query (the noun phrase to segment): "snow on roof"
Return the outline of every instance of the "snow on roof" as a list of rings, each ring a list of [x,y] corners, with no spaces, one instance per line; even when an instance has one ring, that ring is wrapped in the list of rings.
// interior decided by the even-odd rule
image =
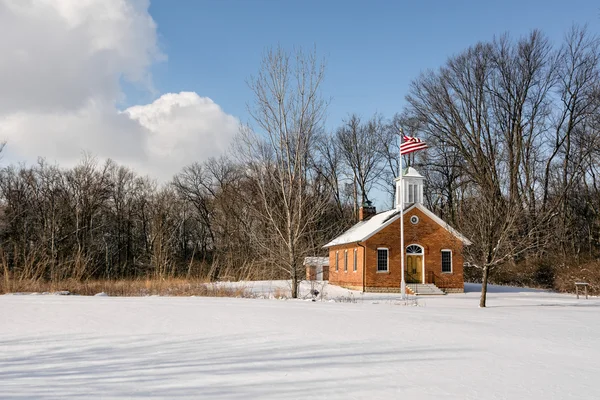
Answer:
[[[403,176],[406,177],[416,177],[423,178],[423,177],[417,170],[412,167],[405,168]]]
[[[324,248],[356,242],[361,242],[366,240],[399,218],[400,212],[397,208],[377,214],[366,221],[360,221],[345,232],[324,246]],[[405,213],[414,208],[418,208],[420,210],[435,222],[441,226],[460,240],[466,245],[472,245],[471,241],[446,223],[446,222],[418,202],[405,209]]]
[[[394,221],[400,214],[399,210],[393,209],[388,211],[376,214],[368,220],[360,221],[345,232],[324,246],[325,248],[337,245],[363,241]]]
[[[460,240],[467,246],[472,245],[471,241],[459,232],[453,228],[447,223],[435,214],[420,204],[415,204],[421,211],[441,226]]]
[[[323,266],[329,266],[329,258],[327,257],[305,257],[303,264],[305,266],[314,266],[318,267]]]
[[[411,167],[410,167],[403,169],[403,178],[417,178],[423,180],[425,179],[417,170]],[[400,176],[394,179],[396,182],[400,180]]]

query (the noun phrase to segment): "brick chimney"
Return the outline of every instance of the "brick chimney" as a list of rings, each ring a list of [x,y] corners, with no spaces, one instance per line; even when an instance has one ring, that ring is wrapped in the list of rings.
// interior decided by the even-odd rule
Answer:
[[[376,207],[372,205],[372,202],[367,200],[363,204],[360,208],[359,211],[359,221],[367,220],[376,214]]]

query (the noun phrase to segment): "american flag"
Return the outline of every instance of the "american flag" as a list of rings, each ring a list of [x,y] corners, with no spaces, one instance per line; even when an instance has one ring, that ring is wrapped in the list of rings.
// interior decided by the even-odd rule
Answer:
[[[428,147],[426,143],[420,139],[414,137],[410,137],[405,135],[403,137],[404,142],[400,146],[400,154],[403,155],[408,154],[415,151],[425,149]]]

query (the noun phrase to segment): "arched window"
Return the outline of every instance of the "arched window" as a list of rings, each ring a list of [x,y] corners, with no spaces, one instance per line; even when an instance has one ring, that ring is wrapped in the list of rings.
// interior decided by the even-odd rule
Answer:
[[[406,247],[406,254],[411,255],[422,255],[423,253],[423,249],[421,246],[412,244]]]

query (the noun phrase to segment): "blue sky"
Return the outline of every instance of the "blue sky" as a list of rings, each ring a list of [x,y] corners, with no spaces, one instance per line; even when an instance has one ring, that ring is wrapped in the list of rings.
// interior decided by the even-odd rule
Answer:
[[[367,117],[377,111],[388,117],[401,110],[410,81],[426,69],[439,67],[450,56],[481,40],[488,40],[507,31],[515,38],[537,28],[546,33],[552,41],[559,42],[572,24],[588,24],[590,31],[597,33],[600,21],[600,3],[589,1],[430,1],[282,0],[223,0],[193,1],[151,0],[150,13],[158,25],[159,46],[169,59],[153,66],[152,72],[157,93],[191,91],[212,99],[228,113],[247,122],[246,103],[252,99],[244,80],[257,71],[261,55],[267,47],[280,44],[288,49],[298,45],[308,49],[316,44],[317,52],[327,60],[327,75],[323,90],[325,95],[332,98],[327,126],[334,128],[351,111]],[[155,93],[128,91],[127,103],[151,102]]]
[[[39,156],[64,167],[76,165],[84,153],[94,155],[99,162],[110,159],[166,183],[185,166],[227,152],[239,131],[239,121],[250,122],[245,105],[253,99],[245,81],[258,70],[261,58],[267,48],[279,45],[290,50],[295,46],[316,47],[319,55],[326,59],[327,71],[322,94],[331,99],[327,128],[332,132],[350,112],[369,118],[376,111],[389,118],[402,110],[409,85],[423,70],[439,68],[451,56],[480,41],[486,41],[506,32],[517,38],[538,27],[557,43],[572,24],[587,25],[591,33],[599,33],[600,3],[588,1],[462,1],[252,0],[81,0],[13,1],[0,0],[0,36],[11,38],[0,43],[5,56],[0,63],[0,139],[8,143],[0,156],[1,163],[35,163]]]

